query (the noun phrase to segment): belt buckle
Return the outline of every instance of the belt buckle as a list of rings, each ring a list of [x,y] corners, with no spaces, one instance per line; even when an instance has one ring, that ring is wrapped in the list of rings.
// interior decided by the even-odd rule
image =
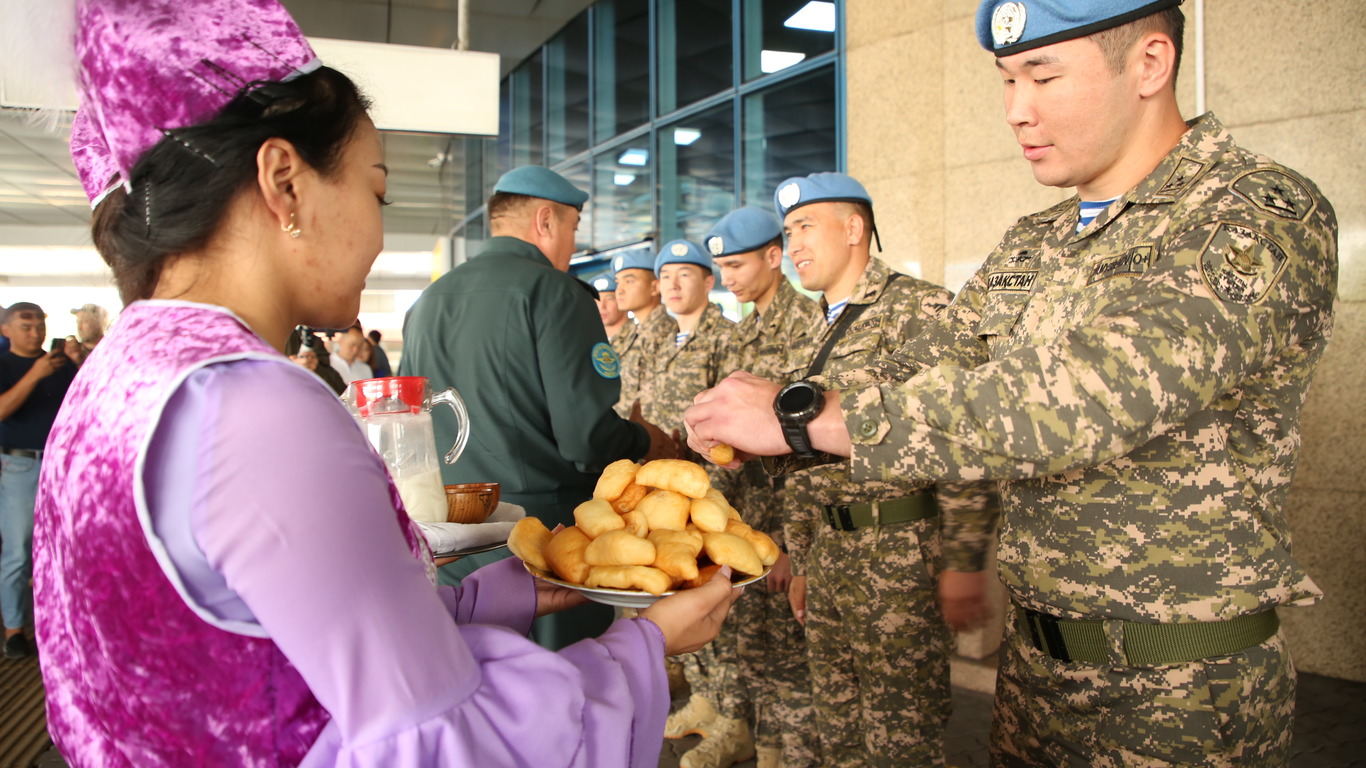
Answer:
[[[1026,622],[1035,645],[1039,650],[1052,657],[1069,664],[1072,660],[1068,653],[1059,626],[1059,619],[1055,616],[1030,609],[1026,609]]]
[[[855,530],[851,514],[849,505],[826,505],[825,507],[827,522],[834,530],[846,532]]]

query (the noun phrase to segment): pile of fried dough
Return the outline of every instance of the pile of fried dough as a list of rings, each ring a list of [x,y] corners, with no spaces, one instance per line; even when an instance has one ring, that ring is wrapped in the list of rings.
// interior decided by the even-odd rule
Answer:
[[[758,577],[777,560],[780,550],[768,535],[750,528],[719,491],[711,487],[706,471],[694,462],[664,458],[641,465],[623,459],[605,467],[591,499],[574,510],[575,525],[552,532],[537,518],[526,517],[514,526],[507,544],[513,553],[530,566],[551,573],[562,580],[587,587],[639,590],[658,596],[671,590],[701,586],[722,566],[730,566],[735,573]]]

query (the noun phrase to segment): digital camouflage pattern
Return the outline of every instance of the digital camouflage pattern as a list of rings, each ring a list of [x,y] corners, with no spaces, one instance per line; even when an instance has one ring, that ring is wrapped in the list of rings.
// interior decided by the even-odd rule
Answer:
[[[644,418],[668,433],[684,434],[683,413],[699,392],[713,386],[720,379],[723,362],[735,324],[724,316],[716,305],[708,303],[694,329],[681,347],[676,344],[677,325],[672,317],[673,329],[666,337],[661,335],[645,348],[652,353],[643,360],[638,391]],[[694,694],[708,698],[722,718],[749,719],[749,702],[743,697],[738,677],[734,624],[726,621],[716,639],[698,651],[681,657],[686,678]],[[685,457],[706,465],[714,486],[730,497],[730,485],[733,474],[706,463],[695,454],[685,450]],[[664,314],[661,308],[651,315]]]
[[[937,603],[937,574],[946,558],[961,570],[982,570],[998,508],[986,484],[972,483],[938,487],[943,514],[930,519],[842,532],[829,528],[816,505],[902,498],[922,491],[932,483],[886,478],[868,481],[853,478],[843,463],[789,476],[786,487],[794,502],[784,530],[796,573],[807,575],[807,636],[822,754],[827,765],[943,765],[943,736],[950,708],[948,665],[952,637]],[[953,294],[938,286],[895,272],[873,257],[854,288],[845,311],[857,304],[869,305],[834,346],[821,373],[827,379],[863,369],[916,336],[950,303]],[[806,345],[789,353],[784,380],[804,378],[812,359],[834,327],[826,323],[824,298]]]
[[[735,627],[739,678],[753,704],[756,745],[783,749],[784,768],[814,768],[821,763],[811,699],[811,687],[804,630],[793,614],[785,591],[770,591],[765,580],[751,585],[733,607],[728,623]],[[821,313],[816,303],[794,289],[784,277],[766,312],[749,314],[735,327],[721,372],[726,374],[740,369],[770,379],[783,376],[788,350],[809,345],[808,335]],[[753,462],[736,478],[730,500],[749,525],[770,535],[781,545],[786,496],[780,484]]]
[[[1020,219],[934,327],[899,353],[893,367],[946,358],[957,363],[929,369],[904,384],[854,388],[840,396],[854,447],[849,472],[860,479],[1000,479],[1005,512],[1000,537],[1000,570],[1015,603],[1058,616],[1146,622],[1218,621],[1319,599],[1320,591],[1293,557],[1284,504],[1300,447],[1299,416],[1313,372],[1331,332],[1336,284],[1336,221],[1332,208],[1307,178],[1240,148],[1212,114],[1195,120],[1179,144],[1149,176],[1079,233],[1076,199]],[[1069,676],[1085,664],[1054,672],[1031,668],[1020,696],[997,696],[998,717],[1025,725],[1036,723],[1039,700],[1078,688]],[[1288,732],[1294,681],[1286,676],[1256,686],[1261,703],[1287,713],[1282,727],[1264,729],[1243,718],[1226,731],[1252,740],[1225,749],[1261,751]],[[1194,676],[1176,704],[1187,718],[1207,711]],[[1135,685],[1124,708],[1156,707],[1162,690]],[[1156,724],[1134,719],[1127,734],[1141,740]]]
[[[1282,768],[1289,764],[1296,675],[1280,635],[1234,655],[1174,666],[1117,668],[1061,662],[1033,648],[1009,622],[1002,649],[991,738],[991,764],[1003,768],[1031,766],[1068,766],[1072,768],[1155,768],[1177,765],[1198,765],[1213,768]],[[1050,681],[1047,695],[1039,694],[1039,680]]]
[[[624,418],[629,417],[633,404],[640,396],[641,384],[650,363],[655,357],[658,346],[663,343],[673,344],[678,328],[677,322],[661,306],[657,306],[640,325],[632,317],[610,341],[620,360],[621,395],[615,410]]]

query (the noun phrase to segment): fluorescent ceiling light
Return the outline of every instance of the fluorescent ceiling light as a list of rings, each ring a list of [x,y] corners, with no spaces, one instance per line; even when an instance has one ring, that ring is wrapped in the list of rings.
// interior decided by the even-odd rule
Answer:
[[[784,69],[804,60],[805,54],[797,52],[766,50],[762,50],[760,66],[763,73],[772,73]]]
[[[630,148],[619,157],[618,162],[623,165],[638,166],[645,166],[648,161],[648,151],[644,149],[634,148]]]
[[[824,32],[833,32],[835,28],[835,3],[823,0],[812,0],[785,21],[784,25],[790,28],[803,29]]]
[[[623,186],[631,185],[636,178],[635,174],[618,173],[614,175],[614,181],[616,185]]]
[[[702,134],[701,130],[681,127],[674,129],[674,140],[675,144],[684,146],[692,144],[699,139]]]

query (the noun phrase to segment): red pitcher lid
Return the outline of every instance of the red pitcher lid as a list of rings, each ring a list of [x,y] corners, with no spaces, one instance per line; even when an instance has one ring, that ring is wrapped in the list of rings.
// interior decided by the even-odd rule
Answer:
[[[354,405],[363,417],[370,415],[370,403],[386,399],[395,400],[406,404],[411,412],[416,413],[423,411],[426,402],[428,381],[426,377],[415,376],[374,378],[354,381],[351,385],[354,391]],[[380,411],[391,413],[398,409],[390,407]]]

